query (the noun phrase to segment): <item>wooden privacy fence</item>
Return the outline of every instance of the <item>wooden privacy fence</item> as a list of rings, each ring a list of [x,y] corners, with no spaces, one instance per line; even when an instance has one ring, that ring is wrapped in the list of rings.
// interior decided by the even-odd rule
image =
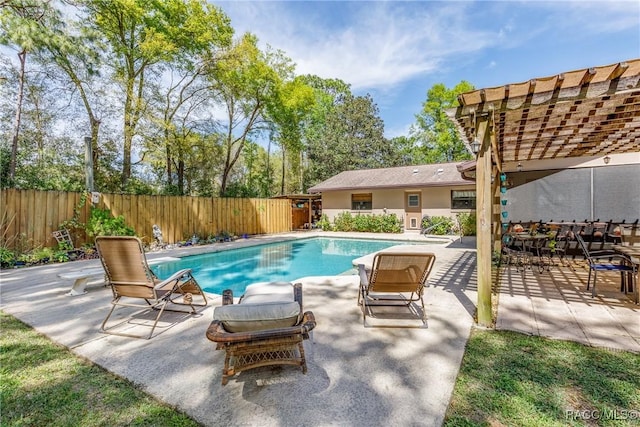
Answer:
[[[155,223],[162,229],[164,243],[175,243],[189,238],[195,234],[202,238],[217,235],[224,232],[238,235],[267,234],[291,231],[291,205],[288,199],[262,199],[216,198],[181,196],[161,196],[110,194],[102,194],[94,207],[110,210],[113,216],[123,216],[127,225],[133,228],[138,236],[148,243],[153,240],[152,227]],[[74,217],[74,210],[78,210],[78,222],[86,224],[90,214],[91,196],[86,195],[86,203],[82,206],[83,193],[9,189],[3,189],[0,194],[0,244],[12,248],[30,249],[40,247],[54,247],[58,244],[51,234],[64,222]],[[74,242],[77,246],[92,241],[82,230],[74,233]]]

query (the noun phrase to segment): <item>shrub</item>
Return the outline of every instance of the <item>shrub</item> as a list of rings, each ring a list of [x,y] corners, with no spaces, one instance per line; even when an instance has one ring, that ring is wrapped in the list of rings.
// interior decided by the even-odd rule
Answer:
[[[31,252],[31,262],[35,264],[40,263],[45,263],[50,261],[54,252],[52,248],[44,247],[43,248],[35,249]]]
[[[334,219],[333,229],[336,231],[354,231],[354,219],[350,212],[346,211],[338,214]]]
[[[375,216],[371,215],[367,215],[357,214],[354,218],[353,223],[353,227],[354,231],[361,232],[378,232],[376,225]]]
[[[402,233],[402,225],[400,220],[396,214],[385,214],[380,217],[381,232],[392,233]]]
[[[0,247],[0,264],[4,267],[12,266],[16,260],[16,256],[15,252],[9,249],[4,247]]]
[[[317,224],[321,229],[327,231],[331,231],[333,228],[326,214],[323,214]]]
[[[440,235],[446,235],[455,234],[455,226],[454,221],[452,218],[445,216],[434,216],[432,217],[424,217],[422,221],[422,228],[425,232],[425,234]]]
[[[358,214],[354,216],[349,212],[345,211],[337,215],[332,228],[336,231],[347,231],[387,233],[399,233],[403,230],[396,214],[371,215],[367,214]]]
[[[457,216],[458,223],[461,229],[461,235],[466,236],[476,236],[476,215],[473,211],[472,213],[458,213]]]
[[[132,227],[127,226],[123,216],[114,217],[109,209],[92,208],[90,217],[87,223],[86,228],[87,235],[91,237],[102,236],[132,236],[136,234]]]

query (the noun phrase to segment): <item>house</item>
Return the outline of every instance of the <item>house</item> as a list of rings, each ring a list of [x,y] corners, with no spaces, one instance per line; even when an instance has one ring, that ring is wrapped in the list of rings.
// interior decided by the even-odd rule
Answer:
[[[395,214],[402,220],[406,230],[420,230],[422,216],[454,216],[459,212],[475,212],[475,183],[464,179],[457,168],[460,162],[349,171],[342,172],[308,189],[308,193],[322,193],[322,213],[327,215],[331,221],[341,212],[372,214]]]

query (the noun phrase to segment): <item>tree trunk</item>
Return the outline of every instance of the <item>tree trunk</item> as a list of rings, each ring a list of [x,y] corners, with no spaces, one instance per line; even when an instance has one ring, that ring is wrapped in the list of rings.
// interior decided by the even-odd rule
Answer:
[[[132,160],[131,156],[133,139],[142,110],[142,99],[144,84],[144,74],[142,68],[138,70],[137,79],[133,66],[127,67],[126,94],[124,114],[124,130],[123,153],[122,185],[122,189],[126,188],[127,183],[131,177],[132,167]],[[127,61],[132,64],[134,61]]]
[[[283,146],[282,151],[282,168],[281,185],[281,189],[280,194],[283,195],[285,194],[285,185],[286,165],[286,152]]]
[[[167,185],[170,186],[173,184],[172,167],[172,163],[171,150],[169,145],[167,142],[166,149],[166,160],[167,170],[166,168],[167,174]]]
[[[100,120],[96,118],[81,80],[77,76],[71,68],[66,69],[63,67],[77,88],[86,110],[89,118],[92,150],[93,172],[93,177],[98,177],[99,171],[99,158],[100,158],[98,141],[99,135],[99,128],[101,124]]]
[[[125,124],[124,140],[123,147],[123,164],[121,180],[122,188],[123,189],[125,188],[131,176],[131,160],[132,138],[133,137],[131,128]]]
[[[91,134],[92,145],[93,167],[93,174],[96,179],[99,175],[100,168],[99,165],[99,158],[100,158],[98,141],[99,133],[99,129],[101,122],[95,118],[91,111],[89,111],[90,118]]]
[[[185,163],[182,152],[181,154],[180,152],[179,156],[177,168],[177,178],[178,194],[180,195],[184,195],[184,187],[185,179],[184,181],[185,169]]]
[[[22,104],[24,96],[25,68],[27,50],[24,49],[17,54],[20,62],[19,85],[14,126],[14,130],[12,140],[12,145],[9,169],[9,177],[10,181],[14,182],[17,160],[17,153],[20,129],[22,108]]]
[[[124,109],[123,156],[123,161],[121,179],[121,188],[124,189],[131,174],[131,151],[133,135],[133,111],[132,113],[133,95],[132,93],[133,89],[131,85],[127,84],[126,95]]]

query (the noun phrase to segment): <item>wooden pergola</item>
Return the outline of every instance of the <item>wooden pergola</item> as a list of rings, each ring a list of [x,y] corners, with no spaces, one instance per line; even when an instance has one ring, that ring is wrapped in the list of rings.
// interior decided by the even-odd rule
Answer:
[[[608,162],[611,157],[623,153],[627,156],[637,156],[640,161],[640,58],[614,64],[572,71],[553,76],[533,79],[526,82],[476,90],[458,95],[459,106],[449,112],[470,150],[476,154],[477,240],[478,323],[487,326],[492,323],[491,290],[491,256],[493,246],[499,244],[500,223],[497,202],[499,173],[520,170],[537,170],[558,168],[600,158]]]

